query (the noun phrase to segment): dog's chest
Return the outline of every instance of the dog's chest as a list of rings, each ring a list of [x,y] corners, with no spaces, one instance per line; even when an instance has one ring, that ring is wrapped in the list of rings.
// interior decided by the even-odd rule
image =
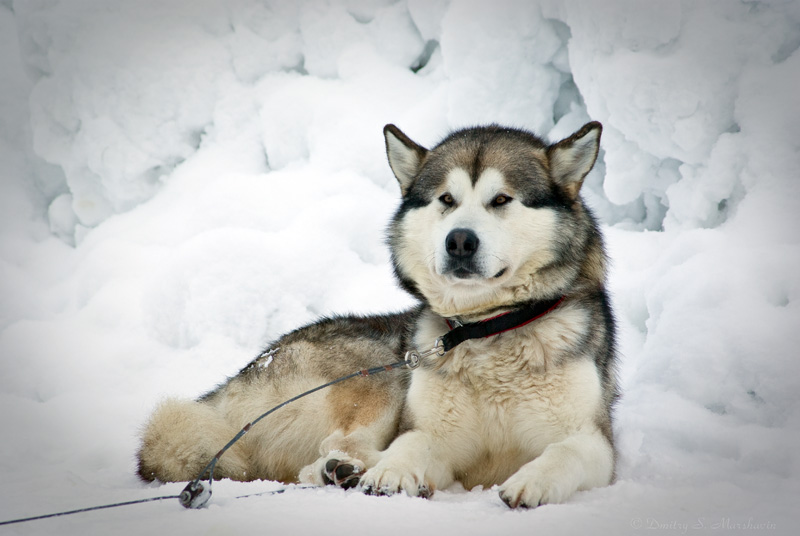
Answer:
[[[439,422],[471,434],[487,452],[510,452],[520,449],[536,455],[547,446],[594,417],[601,399],[601,387],[596,368],[591,358],[579,358],[581,343],[587,329],[585,312],[565,307],[530,326],[485,338],[466,341],[440,358],[431,359],[415,372],[409,401],[413,413],[427,416],[428,424],[433,427]],[[415,339],[418,346],[427,347],[428,341],[441,335],[443,322],[430,316],[419,323]]]
[[[561,438],[593,415],[600,400],[600,383],[594,364],[587,359],[562,362],[545,369],[534,369],[524,366],[498,366],[496,356],[495,361],[484,366],[466,367],[450,378],[446,388],[462,392],[465,403],[486,432],[483,439],[491,448],[498,437],[502,441],[520,442],[533,446],[535,450]]]
[[[471,438],[474,453],[460,469],[458,478],[468,489],[476,484],[489,485],[501,483],[526,463],[539,456],[547,446],[560,441],[581,428],[590,426],[600,402],[600,383],[594,366],[588,359],[563,364],[554,370],[537,374],[511,374],[504,383],[499,381],[497,376],[481,377],[470,375],[469,382],[454,381],[446,388],[461,392],[456,396],[462,403],[459,435]]]
[[[502,482],[522,465],[539,456],[548,445],[562,440],[575,431],[591,424],[601,404],[601,382],[592,359],[570,356],[570,350],[575,348],[575,340],[562,334],[551,340],[522,333],[510,334],[465,343],[453,349],[444,361],[430,363],[415,372],[408,400],[411,412],[418,417],[416,425],[458,440],[460,446],[451,446],[464,451],[464,463],[457,469],[458,477],[468,488],[477,484],[490,485]]]

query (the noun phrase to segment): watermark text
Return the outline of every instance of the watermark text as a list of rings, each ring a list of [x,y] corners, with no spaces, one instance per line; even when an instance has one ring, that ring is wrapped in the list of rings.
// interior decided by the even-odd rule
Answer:
[[[769,531],[776,530],[777,526],[774,522],[752,518],[733,518],[729,517],[713,518],[698,517],[692,520],[662,519],[651,517],[640,517],[630,519],[630,526],[635,529],[645,531],[666,531],[681,534],[686,534],[692,531],[706,530],[727,531]]]

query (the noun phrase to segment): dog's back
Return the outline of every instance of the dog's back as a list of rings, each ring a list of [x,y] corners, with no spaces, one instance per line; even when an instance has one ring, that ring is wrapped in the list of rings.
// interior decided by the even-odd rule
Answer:
[[[248,422],[265,411],[302,392],[350,373],[395,362],[403,353],[403,348],[417,309],[405,313],[379,316],[341,316],[325,319],[287,334],[272,344],[235,376],[195,401],[167,400],[158,407],[145,428],[139,454],[139,476],[146,481],[186,481],[194,479],[220,449]],[[408,379],[408,371],[396,370],[385,374],[341,383],[293,403],[250,432],[221,458],[215,472],[215,477],[242,480],[264,479],[296,482],[301,468],[318,459],[320,446],[331,434],[346,436],[357,428],[365,427],[377,438],[373,449],[382,450],[396,433]]]

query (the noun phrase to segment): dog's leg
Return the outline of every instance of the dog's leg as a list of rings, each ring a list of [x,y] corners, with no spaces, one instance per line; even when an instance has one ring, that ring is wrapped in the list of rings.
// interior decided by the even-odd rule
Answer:
[[[139,463],[139,476],[146,481],[188,481],[194,479],[237,431],[228,424],[213,406],[201,402],[174,400],[167,400],[158,407],[145,427],[141,447],[138,453]],[[236,444],[218,462],[214,474],[215,478],[231,478],[237,480],[250,480],[255,477],[248,474],[248,465],[241,444]]]
[[[561,441],[547,446],[540,456],[523,466],[500,486],[499,493],[502,500],[510,507],[536,507],[542,504],[563,502],[575,492],[609,484],[613,476],[614,458],[612,447],[600,431],[596,429],[593,433],[572,435]]]
[[[347,489],[356,486],[364,472],[379,460],[381,451],[393,434],[395,415],[391,413],[378,420],[365,426],[359,426],[346,434],[341,429],[337,429],[321,442],[319,450],[320,456],[315,462],[306,466],[300,471],[299,482],[321,485],[333,484]]]
[[[335,428],[320,444],[319,450],[320,458],[300,471],[299,478],[301,482],[323,485],[332,484],[347,488],[356,486],[364,472],[379,460],[381,452],[396,434],[402,403],[402,392],[391,393],[392,384],[384,385],[352,383],[333,387],[326,398],[327,419]]]
[[[480,446],[474,431],[479,420],[477,409],[465,389],[453,389],[446,379],[437,373],[420,368],[415,371],[407,400],[408,419],[413,425],[413,429],[400,435],[382,452],[376,465],[365,473],[361,480],[364,492],[370,494],[389,495],[403,491],[408,495],[428,497],[437,489],[445,488],[455,481],[455,468],[469,466],[480,454]],[[431,393],[436,393],[436,403],[432,403]]]

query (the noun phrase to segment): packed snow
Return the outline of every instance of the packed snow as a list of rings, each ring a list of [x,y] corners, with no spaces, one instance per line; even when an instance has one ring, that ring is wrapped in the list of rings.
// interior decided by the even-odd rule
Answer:
[[[134,476],[138,430],[159,400],[167,396],[197,397],[240,369],[278,335],[328,313],[397,311],[413,303],[394,283],[382,233],[400,195],[385,159],[381,127],[393,122],[421,144],[433,144],[454,127],[494,122],[531,129],[555,142],[592,119],[604,123],[601,156],[582,190],[604,226],[613,265],[610,283],[620,330],[622,399],[617,407],[618,479],[613,486],[579,493],[565,504],[511,512],[491,489],[438,491],[432,499],[369,497],[353,490],[291,488],[280,494],[234,497],[278,489],[279,483],[217,481],[209,508],[190,512],[171,500],[1,527],[2,534],[394,534],[640,534],[648,532],[797,534],[800,490],[800,176],[800,3],[791,0],[751,1],[616,0],[612,2],[423,0],[221,1],[0,0],[0,474],[0,520],[177,493],[185,484],[144,485]]]

